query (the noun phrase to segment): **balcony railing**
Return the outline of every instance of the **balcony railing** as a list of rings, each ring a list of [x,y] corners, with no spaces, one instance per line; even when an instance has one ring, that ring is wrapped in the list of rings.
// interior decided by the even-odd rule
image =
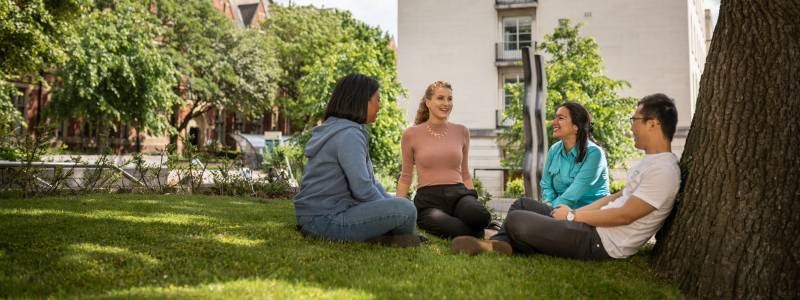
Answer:
[[[522,55],[521,48],[531,46],[534,48],[536,47],[536,42],[530,43],[505,42],[501,43],[496,43],[496,62],[508,62],[521,61]]]
[[[531,3],[535,3],[538,1],[536,0],[495,0],[496,4],[500,5],[513,4],[520,4]]]
[[[534,6],[539,3],[538,2],[537,0],[495,0],[496,5],[498,8],[503,7],[523,7]]]

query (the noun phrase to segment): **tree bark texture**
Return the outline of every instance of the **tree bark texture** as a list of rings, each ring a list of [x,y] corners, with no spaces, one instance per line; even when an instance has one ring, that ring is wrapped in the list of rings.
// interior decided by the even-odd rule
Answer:
[[[652,261],[656,269],[670,275],[687,294],[703,298],[798,299],[800,280],[800,201],[800,0],[723,0],[718,23],[701,81],[697,107],[681,161],[683,186],[677,200],[675,210],[658,235]]]

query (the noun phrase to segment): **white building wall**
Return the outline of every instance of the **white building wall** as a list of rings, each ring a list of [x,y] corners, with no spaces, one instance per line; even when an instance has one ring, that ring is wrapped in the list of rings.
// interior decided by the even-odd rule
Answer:
[[[399,78],[402,84],[408,91],[407,100],[401,103],[407,114],[407,119],[412,122],[426,86],[436,80],[445,80],[453,85],[454,107],[451,117],[452,122],[463,124],[471,129],[484,128],[494,128],[494,111],[497,105],[496,85],[497,79],[497,70],[494,64],[494,42],[497,34],[497,20],[493,0],[470,1],[468,6],[461,0],[403,0],[398,2],[398,35],[401,39],[397,57]]]

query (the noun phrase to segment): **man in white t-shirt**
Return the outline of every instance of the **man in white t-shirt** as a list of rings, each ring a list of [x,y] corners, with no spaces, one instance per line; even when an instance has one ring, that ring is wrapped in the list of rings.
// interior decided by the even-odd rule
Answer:
[[[453,239],[452,248],[454,252],[472,255],[494,251],[502,254],[521,253],[542,253],[557,256],[590,260],[614,258],[626,258],[636,253],[643,244],[658,231],[669,214],[680,186],[680,172],[677,158],[671,151],[671,141],[677,125],[677,111],[672,99],[663,94],[652,94],[641,99],[630,123],[636,148],[645,151],[645,157],[629,171],[626,184],[622,191],[598,200],[592,204],[573,210],[564,205],[554,208],[526,198],[519,199],[512,206],[505,221],[504,230],[488,240],[479,240],[473,237],[462,236]]]

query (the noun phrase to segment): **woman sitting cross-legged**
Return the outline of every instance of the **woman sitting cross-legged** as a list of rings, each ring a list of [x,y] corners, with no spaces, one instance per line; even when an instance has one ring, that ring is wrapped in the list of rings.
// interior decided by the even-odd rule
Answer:
[[[294,199],[298,228],[306,235],[321,239],[344,241],[370,241],[402,247],[419,245],[420,239],[415,233],[416,209],[410,200],[390,196],[375,178],[368,148],[368,132],[364,124],[374,122],[380,107],[379,84],[375,79],[359,74],[350,74],[338,82],[327,106],[324,122],[313,129],[305,150],[308,160],[299,192]]]
[[[554,137],[561,140],[551,146],[544,167],[544,173],[540,182],[543,204],[534,202],[527,198],[519,199],[512,204],[509,210],[509,214],[513,211],[530,211],[541,212],[564,206],[570,209],[576,209],[592,203],[599,199],[609,195],[607,162],[602,149],[592,141],[592,121],[590,113],[580,104],[572,102],[566,102],[558,107],[552,124]],[[506,223],[500,229],[497,234],[492,237],[492,241],[498,241],[509,242]],[[503,253],[510,252],[510,247],[504,247],[497,252]],[[508,245],[502,243],[498,245]]]
[[[599,199],[609,195],[609,179],[607,161],[602,148],[594,143],[592,133],[592,119],[588,110],[578,103],[566,102],[558,107],[552,124],[553,132],[553,137],[560,140],[550,147],[540,183],[543,203],[555,208],[565,205],[572,209],[576,209],[592,203]]]
[[[419,188],[414,199],[419,215],[417,222],[420,228],[440,237],[449,238],[461,235],[467,235],[483,238],[485,229],[491,220],[491,216],[487,210],[477,199],[468,168],[469,130],[463,125],[451,123],[448,119],[453,107],[452,86],[444,81],[436,81],[428,86],[424,96],[420,102],[414,126],[406,129],[401,140],[402,156],[402,172],[398,182],[397,195],[403,197],[407,195],[412,178],[412,173],[415,166],[417,171]]]

